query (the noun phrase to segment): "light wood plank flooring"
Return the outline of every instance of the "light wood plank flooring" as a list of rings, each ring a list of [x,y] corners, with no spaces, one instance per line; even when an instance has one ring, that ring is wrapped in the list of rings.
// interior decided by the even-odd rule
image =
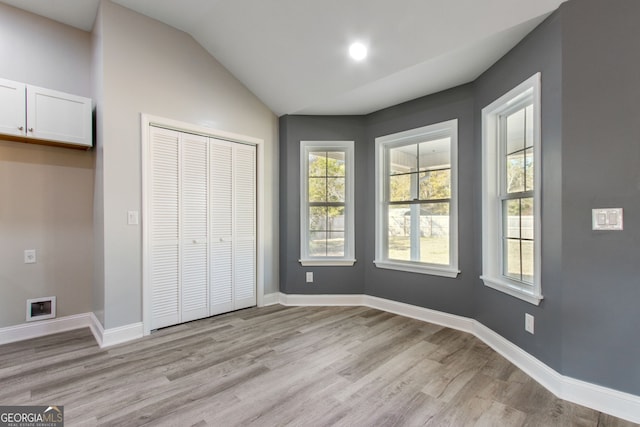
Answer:
[[[73,331],[27,341],[0,346],[0,405],[64,405],[66,426],[226,426],[245,425],[268,426],[594,426],[630,426],[634,424],[558,399],[476,338],[469,334],[368,308],[356,307],[270,307],[244,310],[161,330],[134,342],[100,351],[88,329]]]

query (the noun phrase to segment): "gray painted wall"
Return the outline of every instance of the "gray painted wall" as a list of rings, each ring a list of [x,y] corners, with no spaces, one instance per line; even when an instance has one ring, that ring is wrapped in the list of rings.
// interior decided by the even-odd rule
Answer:
[[[562,190],[562,71],[561,16],[556,12],[510,52],[475,81],[474,86],[476,98],[475,144],[481,148],[482,136],[481,109],[537,72],[541,72],[541,95],[542,207],[542,291],[544,299],[538,307],[521,300],[485,286],[482,281],[477,280],[473,295],[475,301],[476,319],[555,369],[561,372],[562,306]],[[479,210],[481,206],[481,159],[479,151],[475,162],[476,178],[474,185],[477,198],[476,204]],[[524,316],[526,312],[535,316],[535,336],[524,331]],[[477,268],[476,278],[480,275],[482,267],[482,247],[476,246]],[[482,225],[480,213],[476,218],[475,231],[477,241],[481,242]]]
[[[367,294],[464,316],[473,317],[473,302],[471,298],[472,287],[477,277],[474,266],[475,264],[473,220],[478,211],[474,205],[473,183],[476,179],[474,172],[474,162],[476,150],[473,137],[473,93],[471,84],[456,88],[367,115],[367,186],[362,188],[367,188],[366,211],[370,213],[365,218],[367,240],[366,253],[365,289]],[[459,268],[461,272],[456,279],[376,268],[373,262],[375,255],[375,202],[374,198],[375,178],[375,138],[402,131],[458,118],[458,183]]]
[[[581,0],[568,3],[562,10],[563,24],[563,64],[562,255],[563,264],[562,281],[562,319],[563,331],[562,368],[566,375],[640,395],[640,50],[638,46],[640,39],[640,3],[636,0],[619,0],[604,2],[596,0]],[[624,231],[591,231],[591,208],[624,207]]]
[[[640,329],[640,256],[640,101],[640,53],[638,49],[640,5],[636,0],[570,0],[472,84],[396,106],[364,117],[365,144],[357,147],[359,160],[364,150],[366,174],[356,182],[356,193],[367,195],[363,205],[359,203],[357,219],[364,224],[364,236],[357,234],[358,262],[364,261],[364,276],[349,271],[349,281],[337,270],[331,270],[332,289],[299,285],[303,275],[296,259],[299,255],[298,186],[299,141],[318,137],[344,139],[344,133],[333,131],[353,119],[360,125],[362,118],[289,116],[281,120],[281,165],[282,191],[281,248],[281,290],[286,293],[351,293],[362,287],[365,293],[456,314],[473,317],[562,374],[640,396],[640,341],[637,336]],[[374,254],[373,149],[374,137],[457,117],[459,121],[460,185],[460,267],[462,274],[456,280],[378,269],[372,265]],[[542,73],[542,290],[545,298],[538,307],[484,286],[479,278],[482,264],[481,235],[481,109],[538,71]],[[625,231],[619,232],[591,232],[591,208],[623,207]],[[524,313],[535,315],[535,336],[524,332]]]
[[[281,243],[280,252],[281,292],[295,294],[367,294],[466,316],[472,316],[473,303],[470,297],[474,278],[473,222],[474,214],[473,193],[471,186],[474,181],[473,99],[472,86],[467,85],[364,116],[283,116],[280,120]],[[459,266],[463,273],[455,279],[380,269],[373,264],[375,253],[375,171],[373,167],[375,156],[375,137],[449,120],[458,117],[459,163],[459,227],[462,244],[459,249]],[[354,140],[356,148],[356,264],[352,267],[302,267],[298,261],[300,256],[300,143],[304,140]],[[305,271],[314,271],[314,284],[305,283]]]
[[[331,267],[327,266],[302,267],[298,261],[300,256],[300,141],[331,141],[342,140],[355,142],[355,188],[366,188],[367,168],[367,148],[364,131],[364,118],[360,116],[343,117],[303,116],[282,116],[280,120],[280,227],[285,229],[280,238],[280,291],[292,294],[364,294],[363,274],[366,261],[365,252],[365,223],[359,219],[372,215],[366,209],[366,199],[372,195],[356,190],[355,197],[356,236],[355,249],[357,262],[352,266]],[[306,283],[305,272],[314,272],[314,283]]]
[[[34,145],[0,140],[0,328],[25,323],[26,300],[32,298],[57,296],[57,316],[66,316],[89,312],[91,308],[92,255],[92,201],[94,156],[92,152]],[[91,96],[90,75],[91,53],[91,39],[87,33],[0,3],[0,77],[80,95]],[[24,249],[36,249],[38,262],[34,264],[23,264]]]

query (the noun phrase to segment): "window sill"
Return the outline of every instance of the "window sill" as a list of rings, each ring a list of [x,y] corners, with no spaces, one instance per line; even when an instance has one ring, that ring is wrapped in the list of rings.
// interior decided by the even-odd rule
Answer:
[[[298,260],[302,266],[353,266],[357,260],[354,259],[333,259],[321,260],[303,259]]]
[[[507,281],[492,277],[480,276],[486,286],[507,294],[532,304],[538,306],[544,297],[540,294],[533,293],[519,287]]]
[[[447,267],[440,267],[421,265],[412,263],[408,263],[389,261],[373,261],[377,268],[389,269],[408,272],[431,275],[446,277],[455,279],[460,272],[458,269]]]

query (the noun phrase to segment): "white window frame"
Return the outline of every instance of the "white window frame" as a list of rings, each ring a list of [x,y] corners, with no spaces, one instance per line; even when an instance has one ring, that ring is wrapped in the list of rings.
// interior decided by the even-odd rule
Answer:
[[[482,213],[483,267],[481,278],[486,286],[536,305],[543,299],[541,285],[541,155],[540,97],[541,74],[537,73],[487,106],[482,111],[482,160],[483,164],[482,183]],[[504,177],[502,160],[506,150],[504,141],[500,136],[500,118],[515,109],[529,104],[533,104],[534,136],[533,148],[534,153],[534,276],[532,284],[511,279],[503,275],[503,214],[501,194]]]
[[[375,196],[376,210],[375,215],[376,231],[375,235],[376,247],[376,257],[374,262],[377,268],[381,268],[454,278],[460,273],[458,269],[458,119],[448,121],[388,135],[376,138],[375,180],[376,184]],[[388,258],[388,219],[387,210],[388,206],[387,181],[389,174],[387,156],[390,148],[443,138],[449,136],[451,140],[450,153],[450,165],[451,189],[449,222],[449,258],[450,264],[446,266],[421,262],[392,260]]]
[[[354,158],[355,145],[354,141],[301,141],[300,152],[300,178],[301,182],[300,213],[301,257],[299,261],[302,266],[351,266],[356,262],[355,255],[355,220],[354,183],[355,179]],[[309,205],[308,196],[308,188],[309,154],[313,151],[339,151],[345,153],[345,231],[344,256],[339,257],[325,256],[310,256],[309,251],[309,224],[308,209]]]

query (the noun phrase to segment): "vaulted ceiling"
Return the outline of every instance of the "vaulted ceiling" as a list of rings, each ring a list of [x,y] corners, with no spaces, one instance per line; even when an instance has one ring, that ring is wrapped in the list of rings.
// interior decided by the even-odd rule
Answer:
[[[472,81],[509,50],[565,0],[241,0],[111,0],[116,3],[187,32],[277,114],[363,114]],[[100,0],[0,0],[5,3],[87,31],[92,29]],[[369,54],[364,61],[353,61],[348,54],[348,46],[357,40],[368,46]]]

